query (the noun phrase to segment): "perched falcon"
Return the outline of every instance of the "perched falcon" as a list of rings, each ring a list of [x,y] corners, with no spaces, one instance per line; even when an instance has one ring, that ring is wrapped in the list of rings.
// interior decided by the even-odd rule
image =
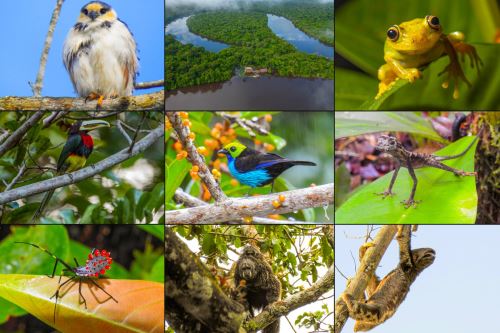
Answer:
[[[71,29],[66,38],[63,49],[63,60],[74,87],[79,96],[89,99],[98,99],[98,107],[104,98],[112,98],[131,95],[138,69],[138,62],[135,39],[125,23],[118,18],[116,12],[106,3],[99,1],[93,1],[82,7],[77,23]]]

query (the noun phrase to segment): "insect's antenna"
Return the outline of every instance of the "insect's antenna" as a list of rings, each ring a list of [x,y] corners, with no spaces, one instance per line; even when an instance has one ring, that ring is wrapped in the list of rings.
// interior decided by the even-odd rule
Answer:
[[[56,256],[46,249],[35,244],[27,242],[15,242],[13,243],[18,243],[30,245],[39,249],[44,252],[45,252],[50,255],[50,256],[56,260],[53,270],[52,275],[49,275],[49,277],[53,278],[55,275],[56,268],[58,263],[59,262],[67,268],[67,269],[72,271],[73,269],[72,267],[68,265],[68,264],[58,257]]]
[[[80,266],[75,256],[74,259],[74,260],[77,267]]]

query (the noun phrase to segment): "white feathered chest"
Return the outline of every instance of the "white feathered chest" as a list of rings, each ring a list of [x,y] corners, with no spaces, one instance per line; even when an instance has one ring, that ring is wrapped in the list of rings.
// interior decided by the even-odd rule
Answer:
[[[64,43],[63,54],[64,64],[69,73],[76,92],[82,97],[87,97],[94,94],[110,97],[127,96],[132,94],[138,67],[138,63],[135,40],[125,24],[118,19],[111,22],[99,20],[87,24],[78,23],[70,30]]]

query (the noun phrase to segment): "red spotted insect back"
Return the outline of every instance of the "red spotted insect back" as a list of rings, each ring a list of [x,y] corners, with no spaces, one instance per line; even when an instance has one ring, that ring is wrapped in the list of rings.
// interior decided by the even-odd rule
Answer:
[[[80,266],[76,258],[74,258],[77,267],[72,267],[64,261],[46,249],[33,243],[23,242],[14,242],[17,243],[26,244],[35,247],[48,254],[55,259],[55,264],[51,275],[47,276],[53,279],[58,263],[60,263],[65,267],[61,272],[67,272],[73,275],[61,283],[62,274],[59,278],[59,284],[57,290],[50,298],[55,298],[54,313],[53,320],[55,324],[56,316],[57,301],[60,297],[61,288],[69,283],[69,282],[78,280],[79,299],[79,303],[84,305],[86,310],[87,308],[86,300],[81,291],[82,282],[89,282],[93,284],[107,295],[114,301],[118,304],[117,300],[95,281],[95,278],[99,278],[100,275],[103,275],[111,268],[112,260],[110,252],[105,250],[93,249],[89,255],[85,265]]]

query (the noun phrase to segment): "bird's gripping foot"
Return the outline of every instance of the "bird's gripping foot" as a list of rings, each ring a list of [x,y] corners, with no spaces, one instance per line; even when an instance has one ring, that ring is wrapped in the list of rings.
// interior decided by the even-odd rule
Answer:
[[[85,102],[89,101],[97,100],[96,111],[98,111],[102,108],[102,104],[104,99],[104,95],[92,92],[85,98]]]

